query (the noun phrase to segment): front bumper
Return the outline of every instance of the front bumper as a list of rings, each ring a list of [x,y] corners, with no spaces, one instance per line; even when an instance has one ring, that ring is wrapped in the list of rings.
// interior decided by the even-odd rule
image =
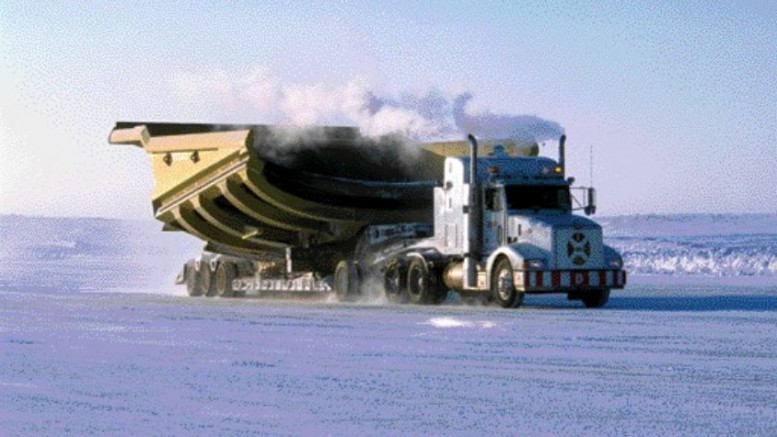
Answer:
[[[542,270],[530,271],[515,271],[514,283],[517,290],[528,292],[569,292],[594,289],[622,289],[627,283],[627,273],[623,270]]]

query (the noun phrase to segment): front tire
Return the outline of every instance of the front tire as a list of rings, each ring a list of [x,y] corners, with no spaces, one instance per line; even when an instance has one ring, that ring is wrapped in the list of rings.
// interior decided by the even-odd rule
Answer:
[[[516,290],[513,279],[513,268],[508,258],[501,258],[496,264],[492,273],[491,288],[492,299],[503,308],[516,308],[522,305],[526,293]]]
[[[585,307],[588,308],[600,308],[604,306],[608,301],[610,294],[609,288],[604,290],[598,290],[587,292],[582,294],[581,298]]]

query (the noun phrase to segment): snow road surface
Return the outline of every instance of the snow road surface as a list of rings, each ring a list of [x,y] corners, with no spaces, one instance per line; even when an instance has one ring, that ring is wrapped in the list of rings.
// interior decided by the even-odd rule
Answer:
[[[777,348],[774,340],[777,312],[773,290],[762,287],[731,288],[635,286],[614,296],[608,309],[588,310],[559,296],[526,298],[528,307],[516,310],[448,304],[437,307],[343,304],[313,301],[201,299],[151,294],[92,293],[0,292],[0,422],[3,435],[175,435],[245,435],[253,433],[280,435],[675,435],[777,435]]]

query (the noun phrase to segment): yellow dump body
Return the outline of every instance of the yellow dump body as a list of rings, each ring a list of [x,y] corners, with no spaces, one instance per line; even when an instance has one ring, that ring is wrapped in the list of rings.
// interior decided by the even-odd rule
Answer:
[[[344,244],[353,240],[364,227],[371,224],[409,222],[433,222],[433,189],[442,178],[444,157],[466,154],[465,142],[409,144],[396,138],[370,139],[361,137],[355,128],[326,127],[303,129],[262,125],[249,126],[131,122],[118,122],[110,135],[110,143],[136,145],[150,154],[154,180],[152,199],[155,216],[166,225],[163,229],[187,232],[205,241],[207,250],[251,257],[292,247],[309,247]],[[537,153],[532,150],[522,150],[507,142],[507,152],[514,155]],[[480,153],[488,153],[494,144],[484,144]]]

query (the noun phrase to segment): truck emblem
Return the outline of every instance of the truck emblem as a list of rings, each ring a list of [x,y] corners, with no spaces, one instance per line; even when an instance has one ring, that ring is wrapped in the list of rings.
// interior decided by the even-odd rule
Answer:
[[[591,254],[591,246],[585,234],[576,231],[570,238],[567,245],[567,251],[568,257],[572,263],[579,266],[585,264]]]

